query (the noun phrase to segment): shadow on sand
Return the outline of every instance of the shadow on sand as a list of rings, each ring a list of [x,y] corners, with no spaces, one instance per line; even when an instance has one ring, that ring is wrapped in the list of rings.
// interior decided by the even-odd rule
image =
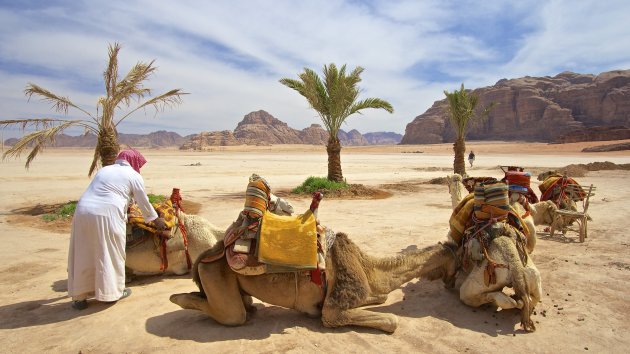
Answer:
[[[273,334],[288,334],[291,328],[303,328],[313,332],[324,333],[344,333],[352,331],[361,333],[382,334],[387,335],[383,332],[375,329],[351,326],[338,328],[327,328],[322,325],[320,318],[311,318],[296,311],[276,306],[255,304],[257,311],[244,325],[236,327],[225,326],[218,323],[200,311],[192,310],[180,310],[149,318],[146,322],[146,331],[157,336],[181,340],[190,340],[203,343],[243,339],[254,340],[260,340],[268,338]]]
[[[36,326],[62,322],[76,318],[93,314],[105,310],[115,303],[105,303],[93,301],[89,301],[89,307],[81,311],[72,309],[70,299],[67,295],[51,299],[33,300],[0,306],[0,329],[12,329]],[[69,301],[58,302],[66,298]]]
[[[400,317],[415,318],[432,317],[444,320],[459,328],[464,328],[491,336],[510,335],[517,333],[527,333],[523,330],[514,328],[520,327],[520,310],[514,310],[496,311],[496,307],[489,305],[484,305],[478,308],[469,307],[460,301],[458,291],[446,289],[441,281],[430,281],[421,280],[408,283],[402,287],[404,296],[402,301],[388,305],[371,308],[371,311],[387,313],[392,313]]]

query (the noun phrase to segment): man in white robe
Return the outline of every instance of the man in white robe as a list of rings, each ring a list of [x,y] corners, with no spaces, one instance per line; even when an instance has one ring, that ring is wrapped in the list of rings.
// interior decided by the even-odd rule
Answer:
[[[159,218],[149,201],[144,188],[144,182],[139,172],[146,161],[137,150],[126,149],[122,151],[113,165],[104,167],[97,173],[87,189],[80,198],[73,218],[68,261],[68,293],[72,298],[74,309],[86,309],[87,299],[92,297],[99,301],[110,302],[129,296],[132,291],[125,287],[126,229],[128,205],[132,196],[140,208],[146,222],[153,221],[158,228],[165,228],[164,220]]]

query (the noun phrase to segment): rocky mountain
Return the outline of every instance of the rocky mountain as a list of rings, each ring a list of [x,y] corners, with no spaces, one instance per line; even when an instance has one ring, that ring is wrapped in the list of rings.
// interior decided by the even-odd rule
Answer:
[[[300,144],[302,141],[299,136],[299,131],[290,127],[285,123],[275,118],[264,110],[248,113],[238,125],[234,131],[234,135],[236,139],[247,145],[272,144]]]
[[[367,133],[363,135],[363,136],[369,145],[393,145],[397,144],[401,142],[403,136],[400,134],[392,132],[375,132],[373,133]]]
[[[183,137],[174,132],[162,131],[157,131],[147,134],[129,134],[119,133],[119,143],[133,147],[150,147],[152,148],[159,147],[180,146],[191,137]],[[78,136],[73,136],[65,134],[60,134],[56,137],[55,142],[52,146],[59,147],[96,147],[96,135],[89,133]],[[5,140],[5,145],[12,145],[19,140],[13,138]]]
[[[202,150],[211,146],[221,146],[245,144],[250,145],[297,144],[326,145],[328,138],[328,133],[320,124],[314,124],[302,130],[298,130],[290,127],[264,110],[248,113],[233,131],[211,132],[204,132],[194,136],[179,147],[184,150]],[[403,136],[399,134],[391,133],[371,133],[373,144],[357,130],[346,132],[340,129],[338,136],[342,145],[347,146],[378,144],[397,144]]]
[[[589,140],[606,140],[630,138],[630,70],[603,72],[597,76],[564,72],[554,77],[527,77],[509,80],[505,79],[500,80],[493,86],[476,89],[472,92],[479,96],[479,110],[493,102],[497,104],[485,120],[476,126],[470,126],[467,138],[471,140],[518,140],[552,142],[567,142]],[[454,133],[447,115],[447,101],[443,99],[434,103],[426,112],[416,117],[406,128],[401,144],[441,143],[454,141]],[[597,130],[597,134],[590,133]]]

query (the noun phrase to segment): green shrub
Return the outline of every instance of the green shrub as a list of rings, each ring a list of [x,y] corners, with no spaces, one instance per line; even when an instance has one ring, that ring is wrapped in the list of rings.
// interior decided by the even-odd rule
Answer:
[[[148,198],[150,203],[159,203],[157,204],[164,202],[167,198],[166,196],[162,195],[160,195],[148,194]]]
[[[43,214],[42,219],[47,222],[53,221],[62,218],[72,217],[76,211],[77,201],[72,201],[63,205],[57,210],[51,214]]]
[[[310,176],[299,186],[292,190],[292,193],[298,194],[311,193],[322,190],[327,191],[333,190],[346,189],[350,186],[345,182],[337,182],[331,181],[324,177],[318,177]]]

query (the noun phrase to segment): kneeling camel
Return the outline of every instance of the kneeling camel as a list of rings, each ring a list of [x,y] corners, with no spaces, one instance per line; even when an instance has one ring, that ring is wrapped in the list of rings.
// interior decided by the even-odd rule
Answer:
[[[542,294],[541,276],[531,257],[526,254],[519,254],[516,244],[516,239],[510,230],[511,226],[505,226],[501,235],[493,239],[489,244],[487,249],[488,257],[479,263],[473,262],[472,268],[469,273],[462,272],[464,280],[460,288],[460,300],[470,306],[477,307],[486,303],[492,303],[503,309],[517,308],[521,310],[521,324],[525,330],[531,332],[535,331],[535,325],[531,319],[531,315],[536,304],[540,301]],[[496,277],[495,282],[486,283],[487,273],[493,267]],[[514,298],[507,295],[502,291],[504,287],[513,287],[515,294]],[[522,257],[527,260],[522,261]]]
[[[452,244],[439,244],[422,249],[403,252],[393,257],[377,258],[365,254],[344,233],[337,233],[336,240],[326,256],[326,274],[327,290],[325,295],[321,287],[312,282],[308,272],[295,272],[247,276],[232,271],[224,257],[209,263],[200,263],[201,258],[223,252],[223,244],[219,243],[198,258],[193,268],[193,279],[198,285],[200,292],[175,294],[170,297],[171,301],[186,309],[194,309],[202,311],[221,324],[235,326],[245,324],[248,312],[253,312],[252,296],[267,303],[297,310],[311,316],[321,317],[324,327],[335,327],[354,325],[374,328],[387,332],[394,332],[398,325],[398,318],[394,315],[373,312],[357,308],[365,305],[385,303],[389,293],[414,278],[423,278],[431,280],[442,278],[447,284],[452,285],[457,267],[456,246]]]

